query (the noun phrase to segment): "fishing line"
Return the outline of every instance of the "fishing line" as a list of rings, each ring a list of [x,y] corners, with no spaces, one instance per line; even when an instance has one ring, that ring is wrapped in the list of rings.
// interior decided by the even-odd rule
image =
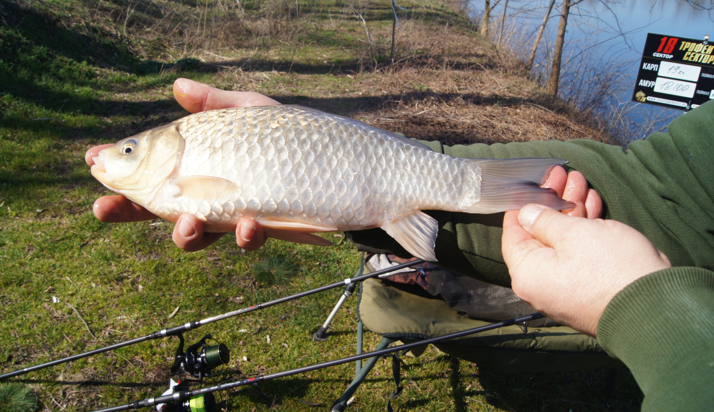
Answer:
[[[544,317],[539,312],[533,314],[483,326],[403,345],[347,357],[316,364],[294,369],[226,383],[200,389],[174,392],[173,394],[150,398],[123,405],[93,411],[97,412],[115,412],[133,409],[138,409],[163,404],[183,402],[198,396],[274,379],[312,371],[364,359],[374,357],[386,355],[398,351],[405,351],[413,348],[465,336],[472,334],[515,324],[519,324]]]
[[[292,300],[358,282],[375,277],[389,277],[384,275],[403,268],[424,263],[420,258],[400,265],[390,267],[364,275],[358,276],[306,291],[234,311],[201,320],[188,322],[182,325],[154,332],[144,336],[64,358],[0,375],[0,381],[9,378],[25,374],[34,371],[92,356],[101,353],[147,341],[173,336],[180,336],[185,332],[195,329],[201,326],[221,320],[269,307]]]

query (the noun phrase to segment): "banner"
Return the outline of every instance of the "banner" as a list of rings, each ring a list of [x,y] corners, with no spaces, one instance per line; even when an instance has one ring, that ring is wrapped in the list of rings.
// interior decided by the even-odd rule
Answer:
[[[702,40],[668,36],[664,35],[649,33],[646,42],[632,99],[634,101],[684,110],[689,110],[695,108],[709,100],[714,98],[714,43],[710,44],[707,36]]]

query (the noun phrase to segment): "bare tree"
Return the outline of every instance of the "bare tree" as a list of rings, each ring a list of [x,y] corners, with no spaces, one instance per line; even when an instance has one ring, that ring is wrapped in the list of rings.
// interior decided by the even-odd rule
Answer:
[[[528,70],[532,69],[536,54],[537,48],[542,38],[546,25],[547,21],[550,16],[555,0],[551,0],[547,11],[540,26],[532,47],[529,57],[526,63]]]
[[[500,26],[500,31],[498,41],[499,48],[500,47],[503,36],[504,27],[506,18],[506,15],[508,7],[508,0],[506,0],[504,6],[504,8]]]
[[[488,37],[488,31],[491,13],[491,12],[500,2],[500,0],[496,0],[492,5],[490,0],[484,0],[484,13],[480,33],[484,37]]]
[[[570,8],[582,2],[583,0],[572,1],[570,0],[563,0],[561,15],[552,62],[551,73],[548,88],[548,93],[554,96],[557,96],[560,79],[560,75],[563,49],[566,29]]]

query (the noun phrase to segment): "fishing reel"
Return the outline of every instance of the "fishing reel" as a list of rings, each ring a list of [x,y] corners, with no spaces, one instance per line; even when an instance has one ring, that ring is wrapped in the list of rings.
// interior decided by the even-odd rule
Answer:
[[[199,395],[183,402],[170,403],[166,404],[163,403],[156,406],[156,410],[159,412],[213,412],[217,410],[215,396],[211,393],[207,393],[205,394]],[[188,390],[188,383],[180,381],[177,383],[172,379],[170,382],[170,388],[161,395],[171,395],[178,392]]]
[[[210,346],[206,344],[206,340],[213,338],[209,333],[198,342],[188,347],[184,353],[184,341],[183,334],[178,334],[180,341],[175,357],[174,363],[171,368],[171,373],[175,375],[183,371],[200,380],[211,377],[210,371],[222,365],[227,364],[230,360],[230,354],[226,345],[222,343],[216,345]]]

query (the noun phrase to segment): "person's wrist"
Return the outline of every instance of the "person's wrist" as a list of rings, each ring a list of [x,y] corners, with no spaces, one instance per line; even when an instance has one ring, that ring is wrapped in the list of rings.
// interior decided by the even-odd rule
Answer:
[[[633,281],[612,298],[600,318],[597,328],[597,339],[600,344],[610,355],[623,361],[631,370],[640,384],[654,378],[658,370],[670,370],[675,364],[666,364],[662,362],[680,362],[683,348],[692,349],[710,343],[714,332],[714,326],[711,322],[711,303],[714,298],[714,274],[709,270],[693,267],[673,267],[654,272]]]

